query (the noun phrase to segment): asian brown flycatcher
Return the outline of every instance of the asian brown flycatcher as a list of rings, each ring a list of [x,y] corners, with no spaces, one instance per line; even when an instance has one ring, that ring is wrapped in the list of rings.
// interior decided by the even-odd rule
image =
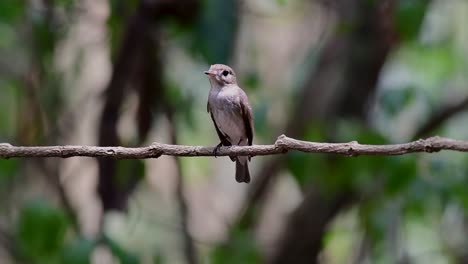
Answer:
[[[222,64],[216,64],[211,66],[209,70],[204,72],[208,76],[211,86],[208,98],[207,110],[210,114],[214,124],[216,131],[221,142],[216,147],[214,151],[215,156],[218,149],[222,146],[226,146],[237,145],[241,146],[252,145],[253,135],[253,119],[252,110],[245,92],[238,86],[235,73],[230,67]],[[231,160],[236,162],[236,171],[235,178],[237,182],[241,182],[250,183],[250,176],[248,166],[248,162],[251,158],[247,156],[230,156]]]

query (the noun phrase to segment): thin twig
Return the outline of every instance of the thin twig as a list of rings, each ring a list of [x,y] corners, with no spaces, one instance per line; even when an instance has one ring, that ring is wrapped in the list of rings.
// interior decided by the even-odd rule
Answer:
[[[281,135],[273,145],[234,146],[222,147],[217,152],[217,156],[260,156],[280,154],[293,150],[309,153],[322,153],[335,154],[347,156],[374,155],[386,156],[393,155],[402,155],[411,153],[424,152],[430,153],[442,150],[449,150],[463,152],[468,152],[468,141],[456,140],[437,136],[400,144],[376,145],[360,144],[356,141],[345,143],[324,143],[304,141],[291,138]],[[0,158],[6,159],[11,158],[54,157],[66,158],[73,157],[93,157],[123,159],[138,159],[157,158],[162,155],[187,157],[208,156],[214,156],[214,147],[200,146],[174,145],[154,142],[151,146],[134,148],[122,147],[74,146],[73,145],[59,146],[13,146],[7,143],[0,143]]]

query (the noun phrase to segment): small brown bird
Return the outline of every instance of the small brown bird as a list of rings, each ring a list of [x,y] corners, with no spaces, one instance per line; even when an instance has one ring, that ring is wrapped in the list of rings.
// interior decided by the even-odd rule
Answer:
[[[211,86],[208,99],[207,110],[210,114],[214,124],[217,133],[221,142],[216,147],[214,152],[215,156],[217,151],[221,146],[226,146],[237,145],[241,146],[252,145],[253,137],[253,119],[252,110],[245,92],[237,85],[236,76],[234,72],[229,66],[221,64],[216,64],[211,66],[209,70],[204,72],[208,76]],[[236,161],[236,172],[235,177],[237,182],[250,182],[250,175],[248,167],[248,161],[250,161],[250,157],[244,156],[230,157],[232,161]]]

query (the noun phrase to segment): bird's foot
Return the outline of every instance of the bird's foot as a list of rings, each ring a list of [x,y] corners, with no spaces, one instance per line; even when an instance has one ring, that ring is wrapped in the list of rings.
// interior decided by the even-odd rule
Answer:
[[[215,158],[217,158],[217,153],[219,150],[221,146],[223,146],[222,142],[221,142],[214,148],[213,153]]]

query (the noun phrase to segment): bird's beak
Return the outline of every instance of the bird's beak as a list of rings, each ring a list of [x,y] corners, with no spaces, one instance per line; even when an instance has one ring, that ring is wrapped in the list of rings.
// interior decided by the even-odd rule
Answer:
[[[214,74],[214,72],[209,70],[208,71],[204,71],[204,74],[211,76],[215,75]]]

